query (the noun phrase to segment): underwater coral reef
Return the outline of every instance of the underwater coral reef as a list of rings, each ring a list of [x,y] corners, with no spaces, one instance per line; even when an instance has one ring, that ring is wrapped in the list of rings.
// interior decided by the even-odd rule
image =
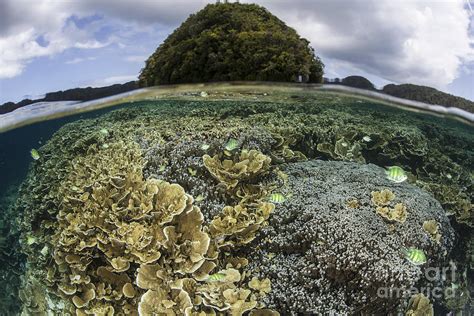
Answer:
[[[279,102],[172,100],[142,101],[93,119],[81,120],[65,125],[40,149],[21,188],[15,210],[20,216],[11,235],[20,234],[21,254],[27,257],[20,293],[23,314],[131,315],[174,314],[198,315],[221,314],[281,315],[304,313],[366,314],[413,311],[417,308],[463,308],[466,303],[454,298],[449,302],[444,298],[426,300],[420,297],[379,297],[379,288],[450,287],[469,288],[468,277],[434,281],[421,277],[427,269],[444,267],[451,259],[461,271],[473,262],[467,250],[474,248],[455,231],[470,230],[473,222],[472,202],[474,142],[471,131],[455,124],[435,124],[438,119],[401,111],[368,102],[362,104],[353,98],[322,95],[318,97],[294,97]],[[399,166],[406,172],[408,180],[399,184],[388,179],[384,167]],[[465,256],[452,255],[458,247]]]

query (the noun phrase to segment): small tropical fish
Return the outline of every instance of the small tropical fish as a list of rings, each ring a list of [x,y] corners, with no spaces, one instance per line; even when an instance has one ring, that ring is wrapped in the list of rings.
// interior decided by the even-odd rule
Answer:
[[[271,253],[267,253],[267,257],[270,261],[271,260],[277,255],[275,253],[269,252]]]
[[[46,256],[48,254],[49,250],[48,246],[46,245],[45,245],[40,252],[43,256]]]
[[[232,151],[236,149],[239,145],[237,140],[233,138],[229,139],[229,140],[225,146],[225,150],[230,151]]]
[[[402,250],[407,260],[411,262],[412,264],[417,265],[421,265],[425,263],[427,261],[425,253],[421,250],[416,248],[411,247],[407,249]]]
[[[201,149],[205,151],[209,149],[210,147],[211,146],[207,144],[203,144],[201,147]]]
[[[201,97],[208,97],[208,93],[204,91],[203,90],[200,94]]]
[[[105,136],[108,136],[109,135],[109,131],[107,129],[103,128],[100,130],[100,133]]]
[[[40,159],[40,155],[38,151],[35,149],[31,149],[30,153],[32,158],[35,160],[39,160]]]
[[[199,195],[195,198],[195,202],[200,202],[204,200],[205,199],[203,195]]]
[[[278,203],[276,204],[282,203],[286,201],[286,199],[284,195],[280,193],[273,193],[272,195],[271,193],[269,200],[273,203]]]
[[[222,281],[226,276],[226,274],[222,273],[214,273],[216,274],[209,275],[209,278],[208,276],[207,281],[211,282],[215,282]]]
[[[37,239],[33,236],[27,236],[27,241],[26,239],[27,245],[31,245],[37,242]]]
[[[188,168],[188,172],[189,172],[191,176],[196,176],[197,172],[196,170],[195,170],[190,167]]]
[[[372,140],[370,136],[365,136],[361,139],[366,142],[371,142]]]
[[[392,167],[388,167],[386,171],[387,178],[392,181],[398,183],[400,183],[406,180],[407,178],[407,176],[405,172],[401,167],[395,166],[390,166]]]

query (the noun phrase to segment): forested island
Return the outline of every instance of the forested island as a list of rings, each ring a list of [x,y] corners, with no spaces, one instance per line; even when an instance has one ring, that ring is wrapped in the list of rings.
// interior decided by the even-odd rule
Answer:
[[[295,30],[291,28],[263,7],[253,4],[228,3],[224,4],[210,4],[197,13],[192,15],[165,40],[147,60],[146,64],[139,77],[141,86],[151,86],[163,84],[210,82],[223,81],[251,81],[306,82],[321,83],[323,73],[323,64],[307,40],[300,37]]]

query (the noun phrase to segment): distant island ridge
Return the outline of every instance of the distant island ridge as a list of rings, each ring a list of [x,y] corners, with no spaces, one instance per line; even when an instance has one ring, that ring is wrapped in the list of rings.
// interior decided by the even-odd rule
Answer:
[[[324,78],[324,84],[330,84],[346,86],[382,93],[400,98],[436,105],[440,105],[448,107],[456,107],[474,114],[474,102],[464,98],[445,93],[433,88],[429,87],[411,84],[389,84],[380,89],[376,89],[374,85],[366,78],[359,76],[349,76],[342,79],[336,78],[332,79]],[[87,101],[94,100],[134,90],[140,88],[138,81],[131,81],[126,83],[94,88],[90,87],[84,88],[77,88],[47,93],[43,98],[32,100],[28,98],[16,103],[10,101],[0,105],[0,115],[11,112],[26,105],[42,102],[65,101]]]

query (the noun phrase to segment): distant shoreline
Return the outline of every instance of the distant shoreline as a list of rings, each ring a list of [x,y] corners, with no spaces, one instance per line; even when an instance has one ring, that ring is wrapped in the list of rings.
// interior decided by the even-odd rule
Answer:
[[[341,89],[335,88],[333,90],[343,91],[344,87],[351,88],[358,88],[352,92],[366,91],[370,94],[377,93],[373,96],[379,98],[386,95],[388,99],[395,97],[392,101],[398,103],[400,99],[408,100],[416,103],[415,107],[419,107],[421,103],[432,105],[436,112],[444,112],[440,107],[445,108],[457,109],[470,113],[474,113],[474,102],[455,96],[444,93],[433,88],[408,84],[394,85],[393,84],[387,85],[382,89],[376,89],[371,82],[365,78],[358,76],[350,76],[341,80],[337,78],[333,79],[324,78],[324,86],[330,87],[341,87]],[[96,100],[139,89],[138,81],[131,81],[126,83],[94,88],[90,87],[84,88],[77,88],[47,93],[43,98],[33,100],[29,99],[25,99],[17,103],[9,102],[0,105],[0,117],[5,114],[9,113],[29,105],[44,102],[69,101],[82,102]],[[454,105],[443,104],[439,104],[432,99],[437,100],[437,95],[444,100],[453,100],[462,102],[462,106],[457,106],[456,101]],[[264,84],[271,85],[276,84],[281,85],[294,83],[276,82],[253,82],[256,84]],[[170,87],[174,85],[162,85],[161,87]],[[210,82],[206,84],[217,84],[217,82]],[[412,97],[405,97],[404,94],[411,95]],[[458,112],[462,116],[464,116],[463,112]],[[418,91],[420,95],[414,95]],[[429,101],[423,99],[429,97]],[[350,78],[353,81],[346,81]],[[228,84],[232,82],[222,82]],[[246,85],[251,82],[245,82]],[[233,83],[239,83],[238,81]],[[447,111],[452,112],[453,110]]]
[[[468,124],[474,124],[474,114],[457,108],[434,105],[399,98],[373,91],[348,87],[339,85],[305,84],[270,82],[229,82],[225,83],[187,84],[159,86],[134,90],[100,99],[83,102],[42,102],[39,107],[20,108],[15,111],[0,115],[0,132],[5,132],[9,130],[46,120],[58,118],[105,108],[124,103],[152,100],[162,100],[179,97],[184,99],[183,95],[190,93],[198,94],[204,90],[210,93],[221,93],[225,92],[240,93],[246,93],[250,91],[252,95],[259,95],[262,100],[266,100],[264,94],[271,88],[277,93],[292,93],[311,92],[344,94],[402,108],[410,111],[431,113],[435,115],[453,118]],[[211,99],[215,101],[219,99]]]

